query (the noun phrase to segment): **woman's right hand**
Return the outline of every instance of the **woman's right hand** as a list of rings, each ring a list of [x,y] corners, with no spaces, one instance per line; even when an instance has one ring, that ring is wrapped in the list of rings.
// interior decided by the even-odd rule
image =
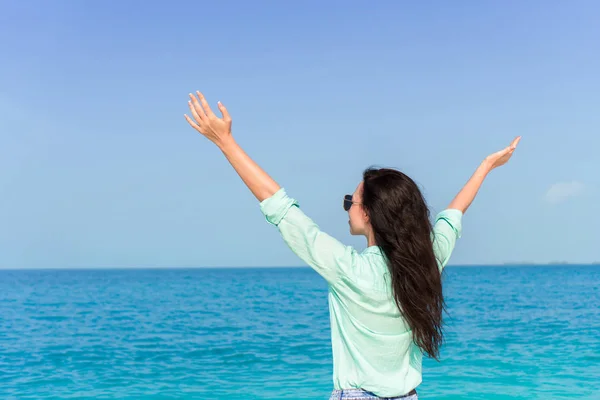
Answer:
[[[521,139],[520,135],[513,140],[509,146],[486,157],[484,161],[490,171],[493,169],[506,164],[511,157],[518,144]]]

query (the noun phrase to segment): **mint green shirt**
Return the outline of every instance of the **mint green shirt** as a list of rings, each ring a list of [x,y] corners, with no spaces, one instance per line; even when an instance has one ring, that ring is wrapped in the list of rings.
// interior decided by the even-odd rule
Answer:
[[[387,263],[379,247],[371,246],[360,252],[343,244],[321,231],[317,225],[301,211],[297,202],[286,194],[282,187],[276,194],[260,203],[260,207],[268,222],[277,226],[284,240],[293,251],[328,282],[333,364],[333,377],[335,389],[361,388],[382,397],[393,397],[407,394],[422,382],[422,351],[414,344],[411,330],[401,315],[393,297]],[[433,230],[433,243],[436,256],[440,262],[440,272],[446,264],[461,233],[462,212],[449,208],[437,215]]]

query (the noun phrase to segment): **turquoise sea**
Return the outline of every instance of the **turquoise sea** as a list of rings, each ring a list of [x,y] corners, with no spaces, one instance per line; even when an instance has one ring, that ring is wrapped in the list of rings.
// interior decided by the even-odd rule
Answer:
[[[67,270],[0,270],[0,399],[326,399],[333,387],[326,285],[310,268],[259,269]],[[600,266],[447,267],[445,274],[445,290],[448,308],[446,338],[441,361],[424,360],[424,382],[418,389],[420,399],[600,399]]]

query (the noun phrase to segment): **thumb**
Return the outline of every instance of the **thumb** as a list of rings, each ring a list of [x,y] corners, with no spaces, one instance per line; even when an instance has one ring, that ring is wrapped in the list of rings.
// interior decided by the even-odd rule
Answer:
[[[223,120],[226,122],[231,122],[231,118],[225,106],[219,101],[218,103],[218,107],[221,112],[223,116]]]
[[[513,150],[511,146],[509,146],[495,153],[495,156],[499,158],[507,154]]]

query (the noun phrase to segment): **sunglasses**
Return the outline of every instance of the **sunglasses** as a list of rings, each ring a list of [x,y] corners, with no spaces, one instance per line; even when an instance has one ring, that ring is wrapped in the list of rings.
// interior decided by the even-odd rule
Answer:
[[[363,204],[359,202],[354,202],[352,198],[352,195],[346,195],[344,196],[343,207],[345,211],[349,211],[353,204]]]

